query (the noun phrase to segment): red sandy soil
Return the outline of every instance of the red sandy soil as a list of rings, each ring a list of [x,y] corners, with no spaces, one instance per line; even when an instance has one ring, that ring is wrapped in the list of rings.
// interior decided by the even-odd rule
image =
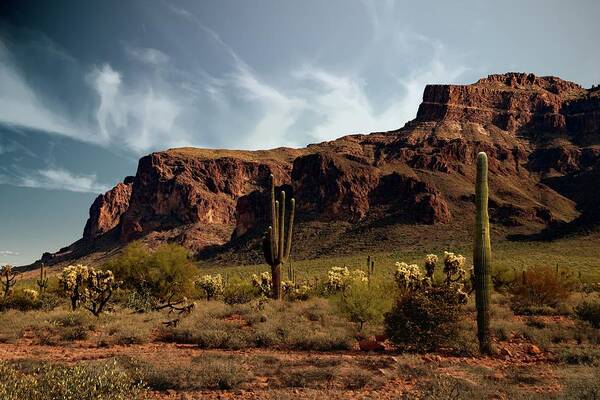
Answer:
[[[100,348],[86,341],[76,342],[68,346],[52,346],[35,344],[28,340],[22,340],[15,344],[7,343],[0,344],[0,360],[16,361],[26,359],[71,363],[82,361],[108,359],[118,356],[131,356],[140,359],[176,360],[186,362],[199,355],[208,353],[226,355],[239,355],[241,359],[251,356],[274,356],[282,360],[311,363],[317,360],[330,360],[336,358],[342,358],[348,361],[355,361],[359,359],[386,357],[398,363],[419,364],[419,358],[406,359],[403,355],[388,351],[381,353],[366,353],[355,350],[331,353],[299,351],[282,351],[265,349],[227,350],[204,350],[192,345],[158,343]],[[336,388],[326,389],[301,389],[289,388],[279,389],[269,388],[268,377],[255,376],[253,381],[243,389],[229,391],[209,390],[186,392],[169,391],[152,393],[150,398],[163,400],[188,399],[225,399],[229,398],[250,399],[321,399],[325,396],[330,399],[398,399],[413,388],[417,382],[412,378],[392,377],[398,373],[387,369],[381,369],[377,372],[383,377],[389,377],[384,386],[374,389],[349,390]],[[531,355],[527,343],[518,343],[504,342],[500,348],[508,350],[496,357],[458,357],[430,354],[421,356],[420,361],[426,366],[444,374],[469,381],[469,373],[453,366],[472,366],[487,369],[492,379],[502,380],[507,372],[514,368],[527,366],[535,370],[537,376],[548,378],[546,382],[557,382],[554,370],[549,362],[549,355],[542,353]],[[559,383],[548,386],[531,388],[538,392],[555,392],[560,390]]]

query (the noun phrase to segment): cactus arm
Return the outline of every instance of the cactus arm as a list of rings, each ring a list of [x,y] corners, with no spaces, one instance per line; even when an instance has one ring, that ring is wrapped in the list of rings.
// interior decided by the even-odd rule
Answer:
[[[280,209],[279,226],[278,224],[279,229],[278,250],[278,262],[284,262],[285,238],[285,212],[286,208],[285,204],[286,196],[284,191],[281,191],[280,198]]]
[[[270,178],[270,187],[271,209],[271,220],[274,233],[278,232],[277,222],[278,220],[278,215],[277,202],[275,196],[275,192],[274,177],[271,173]],[[277,242],[277,237],[272,235],[271,240],[276,244]],[[275,249],[277,246],[275,244]]]
[[[285,254],[284,256],[286,260],[289,258],[291,252],[292,238],[292,233],[295,215],[295,200],[293,197],[290,202],[290,212],[288,225],[287,232],[286,245]]]
[[[490,335],[490,322],[491,272],[491,247],[488,208],[488,163],[486,153],[479,153],[477,160],[477,174],[475,195],[476,205],[476,217],[473,260],[474,261],[476,301],[477,315],[477,327],[480,351],[483,355],[492,353],[492,349]]]

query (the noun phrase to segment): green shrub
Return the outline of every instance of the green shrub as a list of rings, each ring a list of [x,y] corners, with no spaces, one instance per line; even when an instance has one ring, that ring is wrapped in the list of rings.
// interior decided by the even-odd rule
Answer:
[[[516,284],[521,277],[521,273],[517,272],[516,270],[505,267],[506,268],[494,268],[492,275],[492,281],[494,288],[495,292],[508,292],[513,289]]]
[[[584,301],[575,307],[575,314],[580,320],[588,322],[595,328],[600,328],[600,301]]]
[[[389,303],[386,298],[390,298],[381,289],[381,288],[374,283],[370,285],[366,283],[356,282],[348,287],[337,296],[337,304],[341,313],[347,317],[350,321],[358,324],[361,332],[365,323],[381,321]]]
[[[74,399],[83,400],[125,400],[142,399],[144,388],[141,383],[136,382],[115,363],[106,363],[90,364],[84,363],[72,366],[66,366],[51,364],[43,364],[32,371],[21,371],[17,366],[11,366],[5,363],[0,363],[0,374],[3,378],[0,382],[0,398],[4,400],[18,400],[22,399],[35,400],[49,399],[58,400],[70,400]]]
[[[176,390],[180,391],[210,389],[228,390],[237,388],[241,384],[248,381],[252,377],[234,357],[228,356],[204,354],[193,358],[190,364],[177,363],[167,359],[163,360],[143,361],[135,359],[122,360],[129,370],[132,370],[134,375],[152,389],[161,391]]]
[[[122,254],[108,262],[104,268],[112,270],[118,280],[123,282],[123,288],[135,290],[142,294],[147,293],[156,298],[164,300],[173,294],[188,296],[194,292],[193,278],[196,274],[196,269],[188,256],[188,250],[177,244],[162,244],[152,252],[140,242],[134,242],[125,248]]]
[[[42,308],[43,304],[42,300],[39,295],[38,291],[31,289],[25,289],[21,288],[13,291],[12,295],[7,298],[3,305],[4,308],[10,309],[14,309],[22,311],[26,311],[31,310],[38,309]]]
[[[227,304],[231,305],[236,304],[242,304],[247,303],[256,298],[260,295],[259,290],[250,283],[242,281],[235,281],[230,283],[224,288],[223,295],[223,301]]]
[[[335,377],[335,370],[332,368],[322,368],[311,366],[306,367],[296,368],[287,368],[283,370],[281,378],[285,386],[291,387],[312,388],[318,388],[331,383]]]
[[[600,365],[600,350],[591,346],[578,346],[580,347],[568,348],[562,349],[558,354],[558,361],[564,362],[568,364],[579,365]]]
[[[390,312],[386,314],[384,322],[386,333],[392,342],[401,349],[418,351],[418,352],[434,350],[448,343],[449,339],[456,335],[458,327],[457,323],[462,315],[461,307],[463,302],[460,293],[451,287],[445,285],[434,287],[426,288],[413,292],[407,292],[399,297]]]

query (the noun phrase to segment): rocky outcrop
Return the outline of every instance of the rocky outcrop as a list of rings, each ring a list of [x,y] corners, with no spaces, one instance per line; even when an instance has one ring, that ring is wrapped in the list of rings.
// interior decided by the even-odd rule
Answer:
[[[302,234],[305,225],[320,230],[327,226],[326,232],[306,233],[305,237],[318,233],[320,241],[339,224],[377,229],[392,225],[471,224],[469,208],[472,204],[475,158],[478,151],[487,151],[490,168],[490,214],[493,222],[504,226],[509,233],[513,226],[537,231],[561,221],[565,223],[576,219],[581,212],[588,216],[600,215],[600,208],[581,194],[600,173],[600,89],[590,89],[553,77],[538,77],[531,74],[510,73],[490,76],[470,85],[427,85],[416,118],[397,131],[348,136],[300,149],[281,148],[265,151],[239,151],[181,148],[151,154],[140,159],[136,175],[97,198],[91,207],[83,238],[60,254],[82,254],[100,242],[118,246],[138,238],[156,242],[175,241],[195,250],[218,247],[261,234],[265,228],[268,175],[274,174],[277,186],[297,199],[297,230]]]
[[[98,196],[90,207],[89,216],[84,229],[83,236],[84,239],[93,239],[110,231],[114,228],[118,226],[121,221],[121,216],[128,210],[134,177],[127,177],[123,183],[118,183],[115,187],[104,194]]]

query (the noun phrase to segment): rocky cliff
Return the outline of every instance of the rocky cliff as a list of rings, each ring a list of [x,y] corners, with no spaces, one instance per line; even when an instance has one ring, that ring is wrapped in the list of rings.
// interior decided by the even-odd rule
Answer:
[[[506,235],[512,232],[535,232],[573,221],[596,220],[598,202],[587,199],[588,185],[600,182],[600,89],[588,89],[555,77],[538,77],[531,74],[510,73],[490,76],[470,85],[427,85],[415,119],[396,131],[347,136],[301,149],[282,148],[265,151],[241,151],[183,148],[150,154],[141,159],[135,177],[126,179],[94,202],[81,240],[57,253],[44,255],[44,261],[51,263],[88,253],[97,248],[114,248],[137,238],[152,243],[176,241],[206,257],[213,257],[226,250],[255,251],[253,239],[262,233],[265,223],[265,189],[271,173],[281,188],[297,199],[299,248],[302,257],[327,254],[354,237],[364,248],[377,248],[388,239],[395,243],[389,227],[400,237],[413,230],[434,231],[422,226],[440,226],[435,232],[451,237],[471,222],[475,155],[485,150],[490,158],[491,214],[497,234]],[[318,251],[306,243],[319,237]]]

